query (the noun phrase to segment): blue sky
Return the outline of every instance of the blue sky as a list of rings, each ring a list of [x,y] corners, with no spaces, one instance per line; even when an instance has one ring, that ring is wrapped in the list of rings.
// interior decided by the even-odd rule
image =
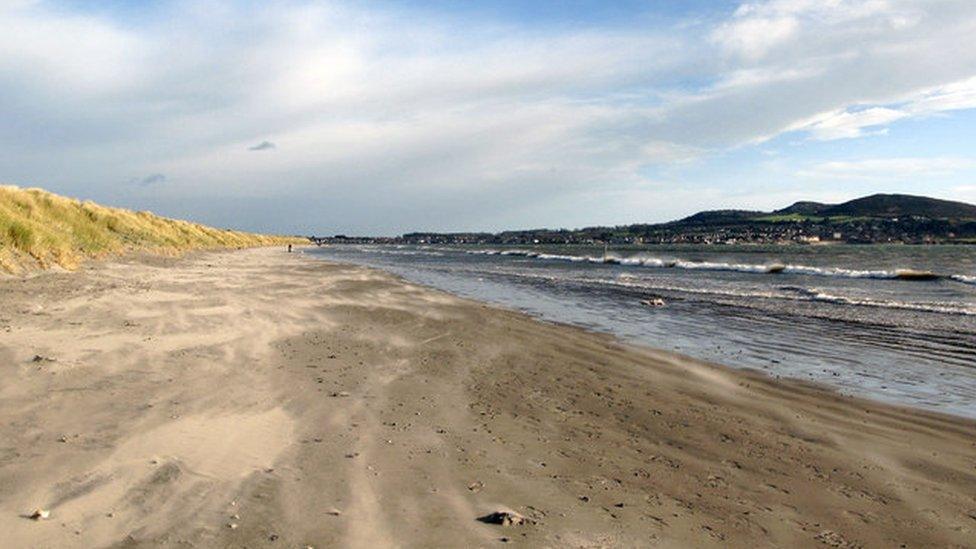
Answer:
[[[229,227],[276,232],[394,234],[415,230],[487,230],[664,221],[709,208],[774,209],[798,200],[840,201],[875,192],[905,192],[976,202],[976,49],[968,46],[976,32],[976,4],[970,0],[583,1],[473,2],[378,0],[352,2],[164,2],[0,0],[0,181]]]

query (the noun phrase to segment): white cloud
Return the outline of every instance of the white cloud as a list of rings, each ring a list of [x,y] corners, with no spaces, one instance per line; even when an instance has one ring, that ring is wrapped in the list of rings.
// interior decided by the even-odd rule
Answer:
[[[726,56],[723,75],[716,86],[695,98],[691,108],[699,111],[708,110],[712,120],[722,120],[719,144],[758,143],[788,131],[800,131],[819,141],[882,134],[891,122],[976,106],[976,49],[962,47],[976,32],[976,5],[966,0],[934,0],[924,3],[901,0],[774,0],[741,5],[732,18],[716,27],[711,36]],[[790,21],[779,26],[792,29],[787,33],[762,28],[770,21]],[[761,117],[751,110],[749,106],[762,107]]]
[[[861,110],[853,111],[844,110],[832,112],[817,117],[811,121],[800,124],[796,129],[807,131],[813,139],[826,140],[861,137],[871,132],[876,133],[885,131],[878,128],[909,116],[906,112],[896,109],[881,107],[872,107]]]
[[[966,202],[971,203],[976,203],[976,185],[961,185],[950,188],[948,192],[943,195],[946,199]]]
[[[880,19],[881,24],[894,28],[904,28],[912,25],[917,11],[900,6],[886,0],[771,0],[762,2],[750,2],[741,4],[730,19],[712,31],[710,38],[729,55],[740,56],[752,61],[760,59],[772,50],[785,47],[790,42],[823,38],[816,35],[818,29],[825,27],[835,28],[872,19]],[[880,21],[870,21],[875,25]]]
[[[240,218],[240,212],[282,200],[279,210],[256,222],[268,227],[283,220],[310,227],[322,222],[364,231],[394,231],[436,222],[443,228],[496,226],[517,210],[542,225],[548,203],[576,204],[581,217],[598,206],[601,189],[648,200],[649,168],[679,165],[795,131],[816,140],[861,138],[885,131],[894,122],[976,107],[976,49],[961,47],[976,34],[976,5],[970,0],[775,0],[745,3],[723,20],[650,29],[636,26],[536,28],[358,3],[176,3],[135,24],[29,1],[0,4],[0,178],[108,199],[126,191],[130,199],[182,208],[200,198],[226,198],[227,205],[202,210],[203,219],[226,225]],[[123,185],[134,174],[166,174],[166,185]],[[867,166],[811,166],[810,173],[866,173]],[[273,154],[250,154],[247,149],[265,141],[278,145]],[[659,204],[668,204],[665,188],[655,186]],[[477,219],[463,204],[478,204]]]
[[[740,18],[717,29],[712,33],[712,39],[728,51],[753,59],[761,57],[769,50],[792,38],[798,31],[800,23],[796,17],[790,16],[760,17],[749,16]]]
[[[828,140],[860,137],[871,134],[884,133],[883,127],[893,122],[907,118],[929,116],[949,111],[976,108],[976,77],[916,92],[890,105],[866,107],[856,106],[822,114],[794,125],[789,129],[808,132],[813,139]]]
[[[941,178],[976,167],[976,160],[965,158],[943,157],[908,157],[906,158],[878,158],[847,161],[832,161],[817,163],[798,172],[800,177],[829,180],[861,180],[884,181],[924,178]]]
[[[976,75],[974,77],[940,86],[925,91],[917,97],[912,99],[905,107],[905,111],[912,115],[920,116],[955,110],[976,108]]]
[[[53,17],[33,10],[30,2],[16,2],[11,6],[0,8],[0,71],[28,77],[29,81],[24,83],[44,88],[70,89],[72,94],[99,94],[121,89],[132,82],[130,76],[138,69],[136,64],[142,44],[136,36],[94,17],[77,15]]]

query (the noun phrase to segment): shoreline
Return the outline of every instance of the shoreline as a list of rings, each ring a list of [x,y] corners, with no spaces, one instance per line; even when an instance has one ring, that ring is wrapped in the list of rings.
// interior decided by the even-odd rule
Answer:
[[[503,538],[532,545],[603,546],[715,546],[747,544],[809,546],[966,545],[976,534],[976,421],[844,395],[829,387],[703,362],[419,286],[385,272],[265,249],[228,252],[198,252],[183,258],[139,258],[86,266],[82,272],[0,280],[0,356],[11,370],[0,385],[0,515],[0,526],[15,546],[263,545],[273,539],[282,546],[364,546],[495,545]],[[476,519],[504,508],[516,511],[534,523],[503,528]],[[52,511],[51,519],[37,522],[20,517],[38,505]]]
[[[475,306],[487,307],[526,317],[540,323],[587,334],[607,337],[618,345],[657,354],[669,355],[680,361],[692,362],[726,371],[734,375],[741,374],[753,381],[763,381],[774,384],[792,386],[802,390],[813,390],[854,402],[862,402],[866,405],[879,405],[900,410],[906,413],[926,415],[954,420],[960,420],[976,424],[976,417],[936,409],[910,405],[892,400],[885,400],[859,394],[843,392],[841,388],[822,381],[805,379],[798,377],[777,374],[750,366],[735,366],[717,361],[699,358],[686,353],[654,346],[639,339],[620,336],[608,329],[604,330],[549,318],[544,316],[503,304],[460,295],[431,285],[413,281],[399,274],[381,268],[330,258],[310,257],[315,261],[378,272],[403,284],[417,286],[433,292],[441,293],[469,303]],[[297,249],[315,249],[314,245]]]
[[[880,287],[826,288],[801,277],[763,282],[755,287],[747,274],[743,279],[695,273],[685,276],[629,274],[626,270],[599,266],[568,267],[531,264],[523,269],[522,259],[467,259],[470,249],[316,248],[307,253],[318,258],[377,268],[402,275],[404,279],[478,301],[519,310],[539,319],[564,323],[614,335],[628,343],[662,349],[736,369],[753,369],[771,375],[826,384],[845,395],[976,419],[972,395],[976,393],[976,379],[971,345],[965,334],[971,333],[975,325],[941,307],[936,309],[907,284],[903,304],[890,294],[889,282],[879,282]],[[849,301],[840,296],[875,291],[881,297]],[[943,291],[919,287],[922,292]],[[952,291],[969,290],[961,285]],[[738,263],[739,258],[722,260]]]

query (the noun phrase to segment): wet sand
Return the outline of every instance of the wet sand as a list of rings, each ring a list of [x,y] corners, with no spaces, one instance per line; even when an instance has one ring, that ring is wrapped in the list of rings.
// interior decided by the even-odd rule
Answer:
[[[380,272],[267,249],[191,255],[182,259],[145,258],[89,265],[80,272],[0,279],[0,530],[4,547],[439,547],[515,545],[561,547],[770,547],[976,547],[976,422],[843,397],[821,387],[772,379],[621,343],[611,337],[544,322],[407,283]],[[499,509],[525,516],[526,524],[505,527],[476,520]],[[36,506],[51,512],[44,521],[26,518]]]

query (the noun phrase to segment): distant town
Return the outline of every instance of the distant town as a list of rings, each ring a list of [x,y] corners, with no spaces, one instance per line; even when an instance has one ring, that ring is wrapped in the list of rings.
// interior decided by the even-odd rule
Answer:
[[[873,195],[836,205],[813,202],[798,202],[786,208],[770,212],[739,210],[718,210],[701,212],[683,219],[666,223],[551,230],[547,229],[507,231],[496,233],[467,232],[445,233],[423,232],[408,233],[397,237],[340,236],[310,237],[318,244],[351,243],[396,244],[473,244],[496,245],[569,244],[607,243],[621,245],[660,244],[704,244],[725,245],[748,244],[818,244],[841,243],[862,244],[885,243],[924,244],[945,243],[976,244],[976,205],[908,195]]]

